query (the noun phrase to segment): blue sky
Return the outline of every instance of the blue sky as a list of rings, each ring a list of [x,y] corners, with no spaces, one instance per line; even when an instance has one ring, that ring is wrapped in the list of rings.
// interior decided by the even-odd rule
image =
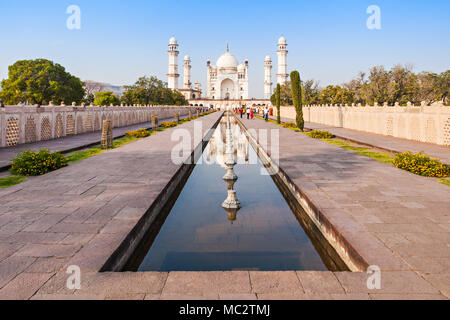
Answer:
[[[144,75],[154,75],[166,81],[167,65],[167,46],[170,36],[175,35],[180,45],[180,65],[185,54],[190,54],[192,61],[192,81],[200,81],[205,88],[206,80],[206,61],[208,57],[214,63],[225,50],[229,40],[230,50],[240,62],[249,58],[250,66],[250,97],[260,98],[263,94],[264,57],[271,54],[276,74],[276,42],[282,34],[288,39],[288,70],[299,70],[303,79],[317,79],[322,86],[344,82],[375,65],[390,67],[398,63],[409,63],[414,65],[416,71],[426,71],[440,72],[450,69],[450,0],[289,0],[268,1],[240,0],[176,0],[172,1],[150,0],[52,0],[0,0],[1,25],[0,32],[0,79],[6,78],[8,66],[21,59],[47,58],[64,65],[68,71],[84,80],[89,79],[120,85],[134,83],[137,78]],[[370,30],[366,28],[367,6],[376,4],[381,8],[382,30]],[[81,30],[70,30],[66,29],[67,7],[74,4],[81,8]]]

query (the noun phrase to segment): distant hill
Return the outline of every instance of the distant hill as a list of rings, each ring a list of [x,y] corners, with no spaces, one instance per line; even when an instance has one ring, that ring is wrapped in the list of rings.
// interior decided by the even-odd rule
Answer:
[[[86,80],[84,81],[86,93],[87,95],[96,93],[97,92],[106,92],[110,91],[117,95],[122,96],[124,91],[124,86],[118,86],[106,83],[99,82],[90,80]]]

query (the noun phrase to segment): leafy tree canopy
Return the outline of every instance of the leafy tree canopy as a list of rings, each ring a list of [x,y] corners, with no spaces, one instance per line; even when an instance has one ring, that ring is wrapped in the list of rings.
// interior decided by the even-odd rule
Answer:
[[[398,102],[399,104],[404,106],[409,102],[419,106],[423,100],[428,105],[439,101],[443,101],[445,105],[450,105],[450,69],[440,74],[428,72],[414,73],[411,66],[396,65],[391,70],[387,70],[382,66],[377,66],[372,68],[367,76],[363,71],[355,78],[349,82],[339,85],[330,85],[324,88],[319,88],[318,84],[315,80],[302,81],[302,101],[304,105],[325,104],[348,104],[357,103],[373,105],[377,103],[380,105],[387,103],[393,105]],[[286,85],[281,86],[281,105],[292,105],[291,84],[287,83]],[[276,105],[275,93],[271,99],[273,105]]]
[[[152,77],[140,77],[135,84],[131,86],[125,86],[125,91],[122,97],[122,101],[124,104],[131,105],[137,104],[146,105],[148,104],[153,105],[187,105],[188,103],[183,95],[179,92],[168,88],[166,83],[152,76]]]
[[[112,105],[116,106],[120,105],[120,101],[119,97],[118,97],[111,92],[96,92],[95,95],[94,101],[94,105],[99,106],[108,106]]]
[[[65,68],[60,65],[45,59],[37,59],[35,60],[21,60],[10,66],[8,70],[8,79],[2,80],[1,85],[2,89],[0,93],[0,98],[7,104],[14,105],[23,102],[27,102],[31,104],[47,104],[51,101],[57,104],[64,102],[69,104],[73,102],[80,103],[85,95],[83,85],[80,79],[65,71]]]

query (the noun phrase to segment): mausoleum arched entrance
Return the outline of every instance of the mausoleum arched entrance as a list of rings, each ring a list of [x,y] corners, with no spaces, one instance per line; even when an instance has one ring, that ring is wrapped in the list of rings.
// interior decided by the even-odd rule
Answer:
[[[221,95],[222,99],[233,99],[235,95],[235,85],[233,81],[231,79],[227,78],[228,79],[223,80],[221,84]]]

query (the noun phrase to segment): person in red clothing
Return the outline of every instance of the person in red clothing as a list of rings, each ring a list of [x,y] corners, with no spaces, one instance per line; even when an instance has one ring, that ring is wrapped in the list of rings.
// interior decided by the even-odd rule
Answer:
[[[251,109],[250,116],[251,120],[255,119],[254,118],[254,111],[255,110]]]
[[[243,118],[243,110],[242,106],[239,110],[240,114],[240,117]]]

